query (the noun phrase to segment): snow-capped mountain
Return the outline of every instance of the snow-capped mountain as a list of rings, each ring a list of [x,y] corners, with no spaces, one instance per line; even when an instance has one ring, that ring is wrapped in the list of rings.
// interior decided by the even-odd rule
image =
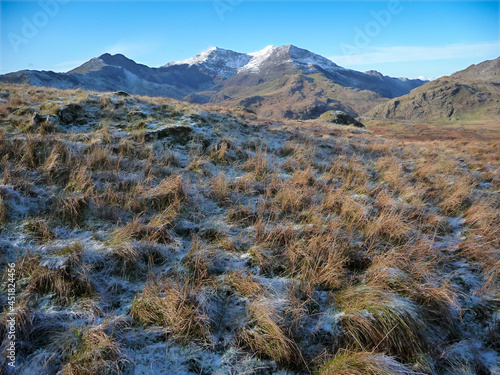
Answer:
[[[59,88],[81,88],[101,91],[124,90],[134,94],[157,96],[165,96],[202,104],[210,102],[221,105],[242,107],[266,117],[313,118],[328,110],[339,109],[354,115],[362,114],[376,105],[395,97],[409,93],[412,89],[422,85],[424,81],[388,77],[374,71],[365,73],[343,68],[324,57],[292,45],[270,46],[253,53],[243,53],[215,47],[186,60],[170,62],[159,68],[153,68],[136,62],[120,54],[115,55],[103,54],[66,73],[25,70],[0,76],[0,82],[22,83]]]
[[[274,67],[284,64],[291,64],[310,72],[315,71],[314,67],[317,66],[323,69],[343,69],[328,59],[304,49],[299,48],[292,45],[287,45],[278,47],[271,45],[262,50],[252,53],[240,53],[216,47],[211,48],[194,57],[185,60],[169,62],[162,67],[169,67],[183,65],[193,66],[194,65],[199,67],[210,73],[219,75],[225,78],[229,78],[239,73],[247,72],[250,73],[258,73],[267,68]]]
[[[237,73],[237,70],[249,63],[252,58],[250,54],[240,53],[216,47],[213,47],[192,58],[180,61],[174,61],[166,64],[162,67],[166,68],[179,65],[198,66],[208,73],[218,75],[225,78],[229,78]]]
[[[292,45],[280,46],[282,47],[269,46],[262,50],[248,55],[254,57],[245,65],[238,69],[238,72],[249,72],[254,73],[259,72],[263,69],[278,62],[282,64],[287,63],[292,64],[306,71],[312,72],[315,71],[315,67],[320,67],[323,69],[343,69],[328,59],[304,49],[298,48]]]

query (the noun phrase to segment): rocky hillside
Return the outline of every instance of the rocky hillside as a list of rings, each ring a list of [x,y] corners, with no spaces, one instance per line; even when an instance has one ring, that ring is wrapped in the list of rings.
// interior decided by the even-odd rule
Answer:
[[[29,84],[39,86],[107,91],[123,90],[133,94],[169,97],[199,104],[214,103],[228,107],[241,107],[256,113],[261,117],[305,119],[315,118],[329,110],[340,110],[356,116],[391,98],[405,94],[424,83],[423,81],[388,77],[374,71],[364,73],[342,68],[324,57],[291,45],[278,47],[270,46],[261,51],[249,54],[236,52],[215,47],[187,60],[171,62],[159,68],[152,68],[136,63],[122,55],[104,54],[66,73],[59,73],[40,71],[21,71],[0,76],[0,82]]]
[[[466,69],[428,83],[414,90],[408,94],[381,104],[370,111],[365,115],[377,118],[384,118],[400,120],[421,121],[440,121],[494,119],[500,119],[500,57],[498,59],[484,62],[477,65],[473,65]]]
[[[360,128],[333,124],[339,113],[324,115],[325,122],[263,121],[242,111],[211,109],[163,98],[136,97],[120,92],[65,91],[17,85],[1,85],[0,90],[0,247],[0,302],[1,374],[10,374],[10,333],[15,330],[15,374],[153,374],[157,375],[244,374],[252,375],[411,374],[499,374],[500,348],[499,169],[498,142],[413,144],[387,141]]]

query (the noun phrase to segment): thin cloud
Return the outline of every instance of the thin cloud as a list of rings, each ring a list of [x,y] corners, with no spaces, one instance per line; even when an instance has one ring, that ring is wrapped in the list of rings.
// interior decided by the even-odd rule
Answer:
[[[333,56],[329,58],[336,63],[342,65],[360,65],[395,62],[424,61],[467,58],[481,57],[485,57],[493,55],[500,55],[500,41],[499,42],[472,44],[456,44],[441,46],[404,46],[382,47],[369,47],[361,49],[359,54]]]

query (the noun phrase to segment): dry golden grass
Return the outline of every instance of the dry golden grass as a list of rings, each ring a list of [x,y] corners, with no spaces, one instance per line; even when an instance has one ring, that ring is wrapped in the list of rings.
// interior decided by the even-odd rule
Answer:
[[[107,334],[100,328],[86,329],[72,328],[67,332],[60,334],[52,345],[55,347],[57,345],[62,352],[64,358],[67,358],[67,362],[63,367],[61,373],[65,375],[86,375],[95,374],[99,375],[112,374],[121,374],[126,361],[121,351],[120,346],[115,338]]]
[[[131,315],[141,323],[158,325],[166,327],[167,333],[173,334],[175,338],[185,341],[189,339],[201,339],[206,338],[210,333],[210,322],[203,309],[196,297],[196,293],[187,283],[183,285],[176,281],[161,278],[157,279],[150,276],[148,281],[141,293],[137,295],[132,304]]]
[[[428,324],[422,317],[417,305],[407,299],[400,297],[379,287],[365,285],[349,286],[336,295],[335,301],[343,313],[340,322],[344,330],[344,339],[346,344],[362,350],[378,350],[407,360],[429,350],[428,341]]]
[[[195,348],[200,361],[237,352],[237,359],[251,358],[253,371],[261,365],[275,372],[291,369],[298,374],[411,374],[410,368],[438,375],[451,371],[446,354],[469,336],[481,343],[486,355],[498,348],[498,299],[500,203],[496,194],[500,187],[498,141],[391,141],[350,127],[328,126],[314,121],[270,123],[211,107],[217,112],[167,99],[46,89],[7,85],[5,89],[12,93],[8,103],[0,103],[0,164],[4,185],[0,189],[0,229],[7,242],[16,237],[39,255],[18,261],[23,309],[18,318],[26,323],[21,361],[35,353],[46,353],[49,349],[32,338],[31,319],[44,314],[34,297],[42,296],[58,311],[78,311],[84,321],[101,318],[104,311],[139,323],[164,326],[170,348]],[[128,334],[101,327],[83,328],[69,343],[66,355],[51,363],[61,373],[119,373],[125,369],[120,347],[133,352]],[[71,103],[83,106],[85,114],[77,120],[87,126],[58,125],[52,129],[30,123],[34,112],[49,116]],[[198,127],[179,144],[174,136],[149,137],[150,128],[170,124]],[[213,373],[215,368],[201,369],[197,359],[185,364],[190,372]],[[8,245],[4,252],[9,261],[19,255],[17,247]],[[45,267],[48,257],[65,263],[61,269]],[[142,324],[131,325],[139,336],[144,335]],[[104,289],[93,280],[112,282]],[[225,363],[220,370],[238,371]]]
[[[77,227],[81,225],[84,219],[85,213],[89,205],[89,198],[84,195],[70,195],[66,196],[61,196],[56,203],[54,212],[65,222],[70,223],[72,226]]]
[[[186,199],[185,190],[181,176],[173,176],[164,179],[156,186],[154,188],[144,191],[143,195],[153,208],[157,210],[164,210],[172,206],[174,207],[178,207],[180,203]]]
[[[210,191],[209,195],[221,203],[228,202],[230,195],[231,191],[229,182],[225,174],[219,173],[210,179],[209,183],[209,187]]]
[[[214,255],[211,251],[204,248],[204,245],[199,237],[193,237],[191,248],[189,252],[183,259],[183,264],[187,267],[189,274],[187,277],[187,282],[198,290],[209,283],[213,283],[213,278],[209,271],[211,264],[211,259]]]
[[[319,368],[315,375],[391,375],[395,374],[404,375],[417,374],[410,369],[402,364],[397,362],[394,358],[382,354],[371,352],[362,352],[340,351],[338,353],[324,361]]]
[[[265,294],[265,287],[260,282],[256,281],[253,276],[240,269],[226,273],[225,280],[228,285],[237,292],[246,297]]]
[[[324,234],[313,234],[311,238],[294,241],[286,247],[286,250],[283,256],[291,276],[295,277],[304,284],[303,290],[308,294],[312,293],[318,286],[323,288],[334,289],[339,288],[343,283],[345,278],[347,257],[343,248],[341,241],[337,241],[334,233],[328,233]]]
[[[292,367],[300,366],[302,360],[299,349],[294,342],[289,336],[283,326],[284,322],[278,303],[268,299],[261,298],[252,302],[249,306],[249,313],[251,320],[250,327],[243,330],[238,337],[240,344],[249,348],[253,352],[260,356],[267,358],[271,358],[277,362]]]
[[[379,237],[400,243],[406,242],[410,236],[411,227],[405,220],[403,212],[399,212],[394,209],[383,209],[374,220],[366,224],[365,232],[367,236],[376,238]]]
[[[30,234],[34,239],[40,242],[45,242],[50,241],[56,238],[55,232],[51,229],[47,223],[46,219],[42,217],[34,218],[28,220],[24,227]]]
[[[27,297],[31,299],[31,294],[42,295],[50,293],[54,293],[61,300],[66,303],[78,298],[95,295],[95,290],[89,278],[82,260],[78,254],[74,254],[69,261],[70,269],[62,268],[58,268],[54,270],[47,268],[49,267],[39,265],[40,257],[28,255],[17,263],[20,278],[27,280],[26,291],[28,293]]]
[[[267,151],[263,150],[262,148],[258,148],[253,156],[249,157],[248,161],[242,166],[243,170],[248,172],[252,172],[257,180],[262,180],[269,171],[268,166],[268,160]]]

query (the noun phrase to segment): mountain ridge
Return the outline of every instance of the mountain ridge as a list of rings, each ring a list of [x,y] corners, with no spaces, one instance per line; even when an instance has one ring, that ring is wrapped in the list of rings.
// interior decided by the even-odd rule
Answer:
[[[425,84],[405,95],[388,101],[375,107],[365,115],[370,117],[409,121],[443,121],[476,120],[492,118],[500,118],[500,57],[493,60],[487,60],[481,63],[472,65],[464,69]]]
[[[13,83],[26,83],[34,85],[67,89],[78,88],[100,91],[110,91],[123,90],[133,94],[152,96],[164,96],[201,104],[208,103],[231,107],[240,106],[263,117],[305,119],[315,118],[328,110],[341,110],[355,116],[362,114],[376,105],[395,97],[409,93],[413,89],[422,85],[425,81],[390,77],[374,71],[364,73],[342,67],[322,56],[290,44],[277,47],[272,45],[254,53],[243,53],[216,47],[211,48],[189,59],[171,62],[159,67],[151,67],[134,61],[121,54],[102,54],[65,73],[26,70],[0,75],[0,82]]]

